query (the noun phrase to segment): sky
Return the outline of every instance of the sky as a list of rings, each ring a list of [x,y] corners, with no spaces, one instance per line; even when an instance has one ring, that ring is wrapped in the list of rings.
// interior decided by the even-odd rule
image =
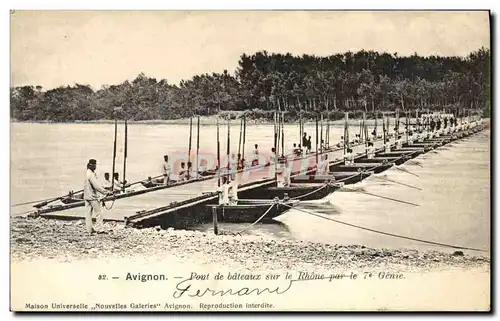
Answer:
[[[260,50],[298,55],[309,54],[324,56],[348,51],[369,50],[393,53],[397,52],[399,56],[410,55],[414,53],[421,55],[464,56],[482,47],[490,48],[489,13],[485,11],[468,12],[422,11],[378,12],[320,11],[16,11],[11,14],[11,86],[30,85],[40,85],[47,90],[61,85],[86,84],[98,89],[103,85],[119,84],[126,80],[132,80],[141,72],[158,79],[167,79],[169,83],[176,84],[183,79],[188,79],[197,74],[227,71],[233,74],[242,53],[252,54]]]

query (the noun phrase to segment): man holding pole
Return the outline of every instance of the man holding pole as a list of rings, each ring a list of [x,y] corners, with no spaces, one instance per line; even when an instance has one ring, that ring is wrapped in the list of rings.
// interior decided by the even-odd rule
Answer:
[[[114,195],[113,193],[104,189],[98,181],[95,171],[96,169],[96,159],[89,159],[87,166],[86,177],[84,183],[84,197],[86,209],[86,214],[85,218],[86,224],[86,229],[89,234],[96,233],[105,233],[103,230],[103,219],[101,213],[100,198],[99,200],[98,192],[106,196]],[[92,225],[92,214],[95,213],[96,221],[95,229]]]

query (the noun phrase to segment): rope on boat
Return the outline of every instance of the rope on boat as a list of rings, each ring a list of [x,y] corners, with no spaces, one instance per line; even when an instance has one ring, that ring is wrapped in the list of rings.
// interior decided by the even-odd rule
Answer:
[[[386,178],[373,175],[375,176],[372,177],[387,181],[391,182],[404,186],[415,189],[419,190],[423,190],[421,188],[410,185]]]
[[[418,166],[422,168],[423,168],[423,165],[420,163],[416,161],[412,160],[410,160],[409,163],[410,164]]]
[[[300,199],[315,193],[323,189],[329,185],[329,183],[325,183],[317,189],[314,190],[310,192],[308,192],[302,195],[291,198],[293,200],[295,200]]]
[[[240,235],[241,237],[241,233],[242,233],[249,229],[262,220],[270,211],[278,202],[277,200],[274,200],[273,204],[269,207],[267,211],[253,223],[249,226],[235,233],[230,233],[235,236],[237,235]]]
[[[417,177],[418,177],[420,176],[416,174],[409,171],[405,169],[403,169],[395,165],[394,168],[400,170],[400,171],[405,172],[409,174],[413,175]]]
[[[386,232],[365,227],[358,225],[345,222],[320,215],[314,213],[297,207],[293,207],[295,209],[304,213],[321,218],[352,227],[384,235],[393,237],[415,241],[423,243],[445,247],[451,248],[483,252],[489,252],[486,250],[480,249],[461,246],[453,245],[431,241],[415,238],[397,234]],[[292,208],[290,205],[284,204],[282,205]]]
[[[115,202],[115,198],[114,197],[111,203],[111,206],[109,208],[107,207],[105,202],[104,199],[101,200],[102,204],[105,209],[109,211],[110,210],[113,208]]]

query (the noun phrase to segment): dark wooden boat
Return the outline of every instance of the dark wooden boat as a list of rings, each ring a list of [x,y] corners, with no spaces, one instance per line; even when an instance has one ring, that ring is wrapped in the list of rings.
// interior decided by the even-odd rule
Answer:
[[[273,200],[261,199],[263,200],[257,200],[239,199],[237,205],[206,205],[206,209],[211,213],[213,208],[215,208],[217,212],[217,218],[219,222],[238,223],[253,223],[259,219],[263,215],[267,212],[267,214],[260,220],[263,222],[269,221],[283,214],[299,203],[299,200],[281,200],[282,204]]]
[[[298,175],[291,177],[291,183],[306,184],[318,184],[323,183],[332,182],[335,180],[335,176],[331,175],[326,175],[305,174],[301,175]]]
[[[345,184],[345,185],[354,184],[372,175],[374,173],[372,172],[349,172],[333,171],[329,173],[335,177],[337,183],[341,182]]]
[[[409,151],[408,151],[392,149],[390,152],[384,152],[386,151],[377,154],[377,157],[402,157],[407,159],[411,158],[411,155],[415,152]]]
[[[281,199],[285,198],[300,199],[301,201],[322,199],[328,195],[341,187],[341,184],[331,183],[322,184],[293,183],[287,187],[270,186],[238,192],[238,197],[245,199],[272,199],[277,198]]]
[[[335,165],[331,167],[330,171],[335,172],[333,171],[348,172],[354,172],[367,171],[371,172],[378,173],[382,172],[393,166],[393,163],[386,162],[372,163],[356,163],[356,162],[352,165]]]
[[[140,184],[146,188],[149,188],[161,186],[164,186],[164,179],[162,178],[157,178],[159,179],[141,181]],[[171,180],[170,179],[169,184],[175,184],[179,182],[180,181],[175,180]],[[188,182],[186,181],[185,181],[183,182]]]
[[[422,142],[414,142],[411,144],[404,143],[402,148],[404,151],[406,147],[411,148],[423,149],[424,152],[427,152],[435,148],[436,147],[435,144]]]
[[[373,163],[377,164],[379,163],[383,164],[387,162],[388,163],[392,163],[396,165],[400,165],[406,161],[406,158],[402,157],[396,157],[398,156],[391,157],[389,156],[385,157],[376,155],[375,157],[370,159],[365,156],[361,158],[356,160],[355,163],[357,162],[362,163]]]
[[[75,194],[76,196],[67,197],[62,197],[57,200],[64,204],[56,203],[50,203],[39,206],[35,205],[34,207],[37,208],[37,215],[70,209],[84,206],[83,194]],[[116,194],[112,196],[106,197],[103,200],[106,202],[130,197],[168,188],[202,180],[210,179],[210,177],[206,178],[194,179],[193,180],[178,182],[167,185],[163,185],[163,184],[140,190],[127,190],[123,193]]]

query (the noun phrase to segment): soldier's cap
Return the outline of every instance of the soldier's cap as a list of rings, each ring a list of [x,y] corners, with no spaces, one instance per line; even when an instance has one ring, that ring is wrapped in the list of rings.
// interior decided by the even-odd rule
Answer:
[[[95,165],[97,164],[97,161],[94,159],[89,159],[88,164]]]

